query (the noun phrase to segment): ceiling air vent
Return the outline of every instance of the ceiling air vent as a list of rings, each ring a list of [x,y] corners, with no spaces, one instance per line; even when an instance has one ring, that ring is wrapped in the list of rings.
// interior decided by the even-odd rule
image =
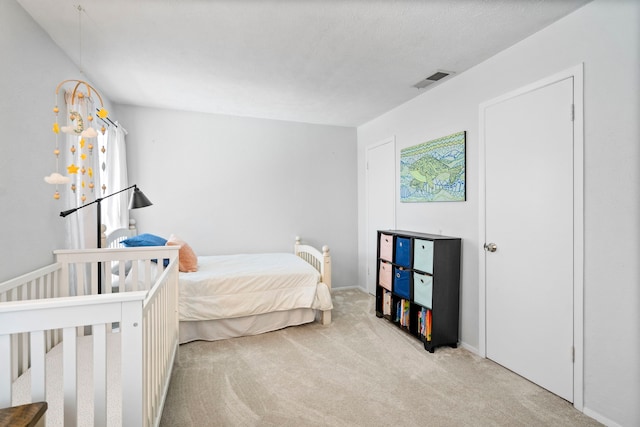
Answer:
[[[412,86],[419,89],[424,88],[454,73],[455,72],[441,70],[437,70],[435,73],[423,80]]]

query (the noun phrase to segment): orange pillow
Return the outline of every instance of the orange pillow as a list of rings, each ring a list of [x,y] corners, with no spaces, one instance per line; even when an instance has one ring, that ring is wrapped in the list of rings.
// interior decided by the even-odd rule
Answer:
[[[191,247],[184,241],[179,238],[179,237],[172,234],[165,245],[170,246],[180,246],[179,253],[179,272],[197,272],[197,257],[195,253]]]

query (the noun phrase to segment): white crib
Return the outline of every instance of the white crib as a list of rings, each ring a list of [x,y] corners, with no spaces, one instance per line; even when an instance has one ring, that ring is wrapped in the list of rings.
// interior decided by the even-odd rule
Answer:
[[[47,401],[46,425],[147,426],[159,424],[178,344],[178,246],[109,249],[67,250],[55,251],[56,263],[0,284],[0,407],[7,407],[30,402]],[[126,261],[131,261],[133,284],[120,286],[120,292],[113,294],[111,286],[104,286],[103,294],[97,295],[97,277],[100,270],[111,272],[116,264],[121,272]],[[152,261],[162,266],[162,259],[170,259],[169,264],[153,283],[137,279],[150,277]],[[28,401],[18,401],[19,395],[26,382]],[[52,357],[60,358],[61,368],[52,367]],[[89,369],[81,370],[80,365],[88,361]]]

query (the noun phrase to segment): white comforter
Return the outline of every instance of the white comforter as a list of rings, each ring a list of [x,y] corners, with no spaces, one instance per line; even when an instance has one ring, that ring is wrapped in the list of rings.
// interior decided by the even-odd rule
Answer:
[[[180,274],[179,308],[181,321],[191,321],[232,318],[300,308],[311,308],[325,310],[333,308],[328,288],[324,283],[319,283],[320,275],[314,268],[295,255],[286,253],[266,253],[217,256],[198,256],[198,272]]]

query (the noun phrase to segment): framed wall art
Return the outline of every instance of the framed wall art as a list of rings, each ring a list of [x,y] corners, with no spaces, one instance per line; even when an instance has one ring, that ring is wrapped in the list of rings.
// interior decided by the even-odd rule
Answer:
[[[401,150],[400,165],[400,194],[401,202],[466,201],[466,132],[462,131]]]

